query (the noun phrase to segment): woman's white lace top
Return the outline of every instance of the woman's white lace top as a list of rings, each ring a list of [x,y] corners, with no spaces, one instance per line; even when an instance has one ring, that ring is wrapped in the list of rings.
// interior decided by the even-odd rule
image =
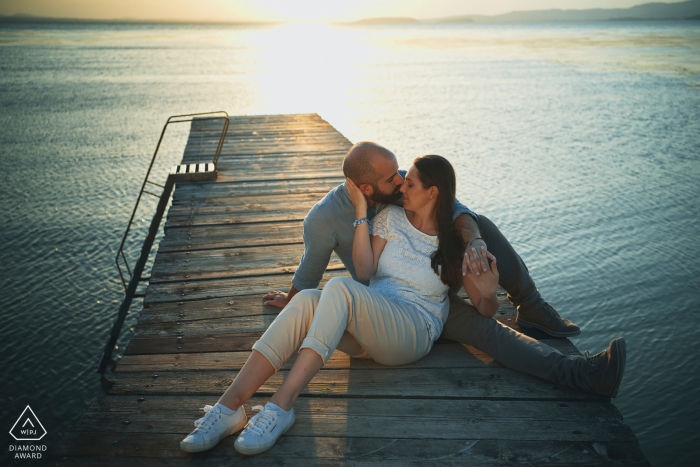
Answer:
[[[390,299],[413,306],[421,313],[426,320],[431,338],[435,341],[441,333],[449,311],[448,288],[431,268],[431,255],[438,247],[438,237],[425,234],[414,227],[409,221],[403,208],[389,205],[377,214],[369,225],[370,233],[386,239],[387,243],[379,259],[377,272],[370,282],[370,287]]]

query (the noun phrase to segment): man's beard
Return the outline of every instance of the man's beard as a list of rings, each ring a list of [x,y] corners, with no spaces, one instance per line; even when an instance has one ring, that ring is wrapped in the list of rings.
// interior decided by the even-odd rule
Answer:
[[[400,186],[397,186],[394,192],[389,194],[380,191],[378,187],[373,185],[373,194],[369,198],[373,201],[379,204],[394,204],[403,196],[400,190]]]

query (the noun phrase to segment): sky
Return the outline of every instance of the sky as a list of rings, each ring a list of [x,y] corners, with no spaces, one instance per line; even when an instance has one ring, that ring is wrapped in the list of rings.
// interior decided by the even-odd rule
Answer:
[[[238,21],[353,21],[365,18],[382,17],[407,17],[423,19],[471,14],[494,15],[514,11],[554,9],[626,8],[655,0],[494,0],[488,2],[468,0],[244,0],[0,0],[0,15],[29,14],[37,16],[94,19],[117,19],[175,21],[219,21],[223,22]]]

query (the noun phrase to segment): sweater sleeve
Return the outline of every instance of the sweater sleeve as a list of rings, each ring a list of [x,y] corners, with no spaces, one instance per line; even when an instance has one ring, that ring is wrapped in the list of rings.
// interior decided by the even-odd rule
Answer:
[[[460,202],[456,198],[453,207],[453,221],[457,219],[461,214],[466,214],[471,215],[478,223],[478,217],[476,213],[475,213]]]
[[[336,235],[332,228],[312,211],[305,219],[303,225],[303,237],[305,250],[300,263],[292,279],[292,283],[297,290],[313,289],[318,286],[328,265],[333,251],[337,243]]]

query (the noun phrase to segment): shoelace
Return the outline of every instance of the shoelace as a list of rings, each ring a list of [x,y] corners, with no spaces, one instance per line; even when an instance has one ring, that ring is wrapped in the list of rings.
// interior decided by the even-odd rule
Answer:
[[[268,429],[273,426],[276,421],[278,414],[274,411],[270,409],[265,411],[265,407],[259,405],[252,407],[252,409],[260,412],[251,418],[250,423],[246,429],[251,431],[260,436]]]
[[[589,350],[585,350],[587,351],[584,351],[584,356],[589,367],[588,369],[588,373],[590,373],[597,370],[600,371],[604,371],[596,365],[595,360],[601,353],[596,354],[592,356],[590,356]]]
[[[199,419],[194,422],[196,429],[195,431],[201,431],[205,433],[213,426],[213,424],[221,418],[221,414],[217,411],[215,411],[213,406],[207,405],[201,409],[206,412],[205,416]]]
[[[547,302],[545,302],[544,305],[545,310],[546,310],[549,315],[556,318],[560,318],[560,316],[556,310]]]

